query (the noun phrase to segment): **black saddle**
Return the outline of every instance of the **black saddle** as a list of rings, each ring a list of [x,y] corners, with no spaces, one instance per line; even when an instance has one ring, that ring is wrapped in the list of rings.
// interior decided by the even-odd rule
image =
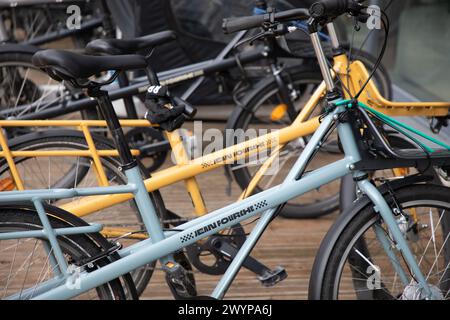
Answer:
[[[176,39],[176,34],[172,31],[164,31],[137,38],[131,39],[100,39],[94,40],[88,43],[86,47],[86,52],[90,54],[102,54],[115,55],[134,54],[140,50],[150,48],[172,41]]]
[[[92,76],[108,70],[122,71],[145,68],[147,63],[144,57],[139,55],[100,56],[96,56],[80,54],[68,51],[50,49],[39,51],[33,55],[32,61],[34,65],[44,70],[53,78],[58,81],[66,80],[71,81],[79,79],[87,79]]]

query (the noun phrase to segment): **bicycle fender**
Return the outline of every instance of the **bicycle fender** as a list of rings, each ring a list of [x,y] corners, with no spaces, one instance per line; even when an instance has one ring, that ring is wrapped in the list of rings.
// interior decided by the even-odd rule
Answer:
[[[10,43],[0,44],[0,54],[5,53],[18,53],[33,54],[42,49],[33,45],[21,44]]]
[[[10,139],[8,143],[9,147],[12,149],[16,146],[30,140],[58,137],[68,137],[85,138],[83,132],[77,130],[65,129],[53,129],[49,130],[29,133]],[[109,146],[115,150],[114,144],[108,139],[106,137],[99,134],[91,133],[94,140]]]

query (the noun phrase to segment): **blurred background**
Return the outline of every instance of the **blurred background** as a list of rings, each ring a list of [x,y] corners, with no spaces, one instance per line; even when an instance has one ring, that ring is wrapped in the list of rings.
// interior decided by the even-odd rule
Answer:
[[[14,1],[0,0],[0,42],[25,40],[31,44],[40,44],[32,40],[47,34],[60,31],[65,25],[67,14],[65,10],[69,4],[75,3],[81,7],[82,20],[93,24],[92,33],[99,32],[96,28],[105,21],[105,12],[100,6],[105,5],[110,11],[113,25],[117,26],[119,34],[125,38],[135,37],[164,30],[171,29],[184,36],[179,38],[177,43],[168,44],[158,49],[153,58],[155,68],[159,71],[214,57],[225,46],[232,36],[222,34],[221,23],[223,18],[252,14],[254,0],[114,0],[50,1],[28,0]],[[422,100],[450,100],[449,82],[447,73],[450,63],[448,56],[450,45],[450,1],[442,0],[372,0],[368,2],[387,9],[391,24],[389,47],[384,59],[384,64],[389,70],[397,88],[409,93]],[[295,7],[308,7],[314,0],[276,0],[271,2],[280,10]],[[374,32],[364,46],[367,51],[379,49],[381,33]],[[348,23],[340,23],[340,36],[349,42],[353,39],[351,27]],[[354,44],[361,43],[367,34],[367,28],[362,28],[354,37]],[[90,37],[84,33],[82,37],[72,37],[77,46],[82,46],[83,41]],[[14,3],[20,3],[20,6],[10,6]],[[210,94],[218,91],[210,88]],[[212,95],[211,99],[218,98]]]

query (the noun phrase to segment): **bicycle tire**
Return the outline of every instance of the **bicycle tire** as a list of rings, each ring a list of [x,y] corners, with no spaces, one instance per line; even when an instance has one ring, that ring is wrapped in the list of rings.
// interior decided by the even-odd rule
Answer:
[[[86,258],[92,257],[111,247],[111,244],[99,234],[92,233],[92,234],[83,234],[60,236],[57,239],[66,257],[71,259],[75,263]],[[0,208],[0,232],[17,231],[28,231],[42,229],[42,224],[35,209],[28,205],[16,205],[2,205]],[[78,218],[62,210],[49,205],[44,206],[52,228],[66,228],[88,226],[85,222]],[[105,300],[115,299],[122,300],[127,298],[126,291],[122,282],[120,279],[115,279],[95,289],[100,299]],[[94,268],[100,268],[111,262],[108,258],[103,258],[93,263]],[[27,270],[24,279],[19,278],[23,286],[30,276],[33,276],[33,272],[29,272],[29,268],[36,265],[30,262],[30,265]],[[37,259],[36,250],[38,240],[43,240],[36,237],[36,242],[33,248],[33,254],[31,259]],[[9,278],[2,292],[7,293],[9,285],[14,284],[13,280]],[[16,247],[12,262],[12,267],[16,262],[17,252],[21,253]],[[8,255],[3,251],[2,258],[2,263],[7,263]],[[25,297],[29,299],[33,297],[34,289],[29,296]],[[38,281],[40,280],[42,273],[39,273]],[[33,278],[31,284],[37,284]],[[15,270],[16,275],[20,271]],[[18,298],[23,298],[20,294]],[[4,240],[7,242],[12,240]]]
[[[67,130],[57,130],[57,132],[36,133],[27,134],[13,139],[10,145],[11,151],[25,151],[50,149],[65,150],[86,150],[87,146],[84,138],[80,133]],[[144,266],[131,274],[136,285],[138,295],[142,294],[151,279],[156,262],[151,265]],[[115,176],[119,184],[126,184],[126,176],[119,170],[120,162],[117,157],[101,157],[103,167],[106,168],[108,178]],[[150,194],[158,214],[163,222],[167,219],[164,202],[157,191]],[[83,171],[83,175],[69,174],[77,179],[71,180],[67,180],[64,185],[59,184],[58,187],[69,188],[78,186],[83,180],[90,169],[88,166],[87,171]],[[101,136],[93,135],[97,150],[108,150],[115,149],[112,144],[105,138]],[[9,174],[9,165],[3,157],[0,161],[0,178],[4,177]],[[30,167],[30,165],[26,165],[25,161],[31,162],[31,157],[14,158],[16,164],[23,165],[24,169]],[[33,185],[25,189],[53,188],[56,185]],[[134,204],[130,210],[134,210],[138,225],[142,223],[140,216]],[[88,220],[97,221],[99,214],[104,215],[108,215],[108,211],[96,213],[93,218],[88,218]],[[143,176],[148,176],[147,172],[144,167],[140,165]],[[81,167],[72,165],[70,170]],[[61,174],[64,177],[70,175],[65,172]],[[123,211],[121,215],[126,215]],[[170,226],[165,223],[165,227]],[[36,176],[31,173],[30,176]]]
[[[313,276],[310,282],[310,299],[337,299],[339,295],[337,291],[342,286],[347,293],[350,284],[355,290],[354,296],[360,299],[396,299],[402,296],[395,290],[391,281],[380,279],[378,288],[365,288],[369,275],[363,275],[362,265],[355,265],[355,248],[363,242],[365,248],[362,252],[367,251],[371,264],[376,264],[384,258],[378,259],[373,248],[370,253],[366,244],[371,243],[367,239],[366,231],[381,219],[370,202],[358,211],[346,224],[344,228],[330,229],[321,245],[313,267]],[[395,191],[395,196],[400,207],[406,210],[432,206],[442,211],[435,227],[433,222],[431,233],[440,238],[438,234],[442,230],[443,243],[437,251],[447,265],[450,261],[450,244],[448,240],[450,225],[450,205],[449,201],[450,189],[442,186],[426,184],[418,184],[405,186]],[[347,267],[345,277],[343,274],[347,259],[354,259],[349,262],[351,276],[357,273],[357,277],[351,279],[351,284],[338,283],[342,278],[346,277],[349,272]],[[440,281],[446,282],[442,290],[449,290],[450,270],[444,269]],[[323,273],[319,277],[316,271],[320,264],[325,264]],[[380,275],[390,274],[386,269],[380,271]],[[429,246],[426,246],[421,258],[425,256]],[[419,240],[412,240],[408,243],[412,246]],[[414,252],[416,257],[420,257],[420,252]],[[420,266],[423,270],[426,262]],[[388,291],[388,285],[393,287]],[[417,248],[424,248],[417,244]],[[331,254],[324,254],[327,250]],[[359,262],[364,261],[359,258]],[[419,230],[416,235],[419,236]],[[407,291],[403,291],[402,295]]]

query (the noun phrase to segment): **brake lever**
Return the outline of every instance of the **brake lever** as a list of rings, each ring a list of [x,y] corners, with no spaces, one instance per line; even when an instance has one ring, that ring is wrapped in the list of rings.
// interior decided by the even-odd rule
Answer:
[[[367,23],[367,22],[371,15],[367,13],[361,13],[354,17],[360,22],[363,23]]]
[[[364,5],[358,1],[357,3],[353,2],[350,8],[350,12],[349,12],[358,22],[365,23],[367,22],[371,15],[367,12],[368,6]]]
[[[359,8],[359,9],[349,13],[353,18],[354,20],[354,28],[356,31],[360,31],[360,27],[359,23],[363,23],[363,24],[367,23],[367,22],[371,15],[369,13],[361,11],[367,7],[362,7],[364,8]]]

